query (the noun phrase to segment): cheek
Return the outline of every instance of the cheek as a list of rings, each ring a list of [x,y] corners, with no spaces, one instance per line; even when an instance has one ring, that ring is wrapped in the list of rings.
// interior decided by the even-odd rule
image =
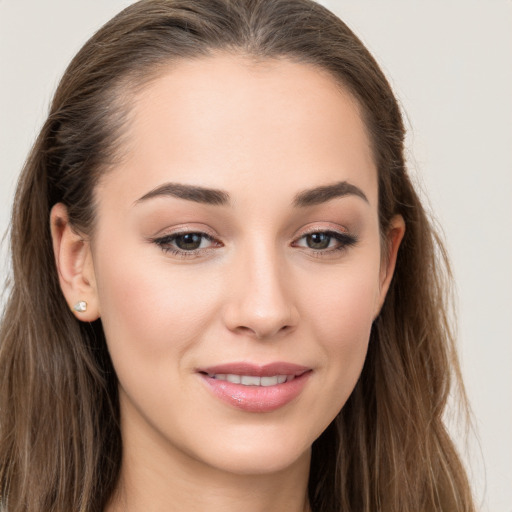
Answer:
[[[316,275],[315,286],[311,282],[305,287],[314,291],[304,296],[303,310],[310,312],[308,316],[316,331],[319,335],[319,339],[325,340],[332,349],[349,350],[355,344],[359,344],[361,340],[367,340],[379,300],[380,293],[378,252],[368,251],[360,257],[357,262],[350,261],[332,270],[328,269],[324,274]]]
[[[146,361],[158,364],[164,355],[172,351],[178,361],[181,353],[198,341],[205,327],[216,314],[216,305],[218,298],[211,283],[203,283],[186,272],[176,270],[159,256],[158,261],[152,262],[134,252],[130,254],[118,255],[115,259],[103,258],[98,262],[99,271],[98,290],[103,326],[111,354],[118,371],[119,365],[130,364],[130,360]]]
[[[372,324],[379,293],[379,266],[376,259],[371,264],[341,268],[331,274],[330,278],[326,278],[321,288],[315,293],[311,293],[304,304],[304,309],[308,311],[309,323],[325,362],[326,371],[322,375],[322,389],[331,390],[330,394],[319,397],[319,408],[327,412],[325,424],[328,424],[341,409],[355,387],[365,361]]]
[[[354,283],[351,287],[347,283],[343,290],[335,290],[330,299],[318,300],[314,307],[316,311],[312,320],[325,354],[330,358],[332,366],[341,371],[340,378],[347,378],[354,381],[360,371],[365,357],[373,318],[374,302],[374,290],[363,283]]]

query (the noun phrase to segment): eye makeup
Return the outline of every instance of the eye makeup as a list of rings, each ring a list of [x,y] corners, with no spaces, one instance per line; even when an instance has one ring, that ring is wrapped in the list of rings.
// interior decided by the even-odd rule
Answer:
[[[196,231],[189,231],[187,232],[180,232],[163,236],[152,240],[164,253],[183,258],[189,258],[207,254],[211,250],[222,246],[223,245],[207,233]]]
[[[357,244],[358,240],[355,236],[347,233],[319,228],[304,234],[295,242],[291,243],[293,247],[304,247],[321,254],[345,250],[354,245]]]
[[[195,258],[208,255],[213,251],[224,246],[222,242],[208,233],[198,230],[183,230],[151,239],[150,241],[158,246],[164,253],[181,258]],[[357,244],[358,240],[355,236],[345,232],[319,227],[302,234],[290,243],[291,247],[304,250],[316,257],[326,257],[338,255],[342,252]]]

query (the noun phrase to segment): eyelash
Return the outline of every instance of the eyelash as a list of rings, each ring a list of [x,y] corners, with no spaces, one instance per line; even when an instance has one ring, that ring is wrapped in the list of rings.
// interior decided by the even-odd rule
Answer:
[[[197,257],[211,251],[212,249],[223,246],[223,244],[210,235],[200,231],[186,231],[172,234],[150,240],[154,243],[159,246],[162,251],[167,254],[182,258],[190,258]],[[294,247],[302,247],[310,252],[315,257],[323,257],[346,250],[350,247],[356,245],[358,241],[357,237],[349,234],[331,230],[327,230],[317,229],[303,234],[291,244]],[[200,248],[186,250],[172,245],[178,238],[187,236],[191,236],[195,235],[201,237],[201,245],[203,240],[214,243],[214,247]],[[297,245],[299,241],[304,240],[309,236],[316,234],[325,235],[329,238],[329,246],[333,239],[337,241],[338,245],[334,247],[319,249]]]
[[[309,250],[314,257],[325,257],[334,253],[338,253],[344,251],[357,244],[358,240],[355,236],[347,233],[324,229],[317,229],[305,233],[291,245],[298,247],[303,247],[296,244],[300,241],[304,240],[313,235],[326,235],[329,239],[329,246],[333,239],[339,244],[335,247],[329,247],[322,249],[317,249],[305,247],[304,248]]]
[[[164,253],[183,258],[187,258],[196,257],[209,251],[214,247],[191,249],[193,250],[185,250],[171,245],[179,238],[182,237],[196,235],[202,238],[201,242],[205,240],[213,242],[215,247],[221,247],[223,243],[216,241],[213,237],[206,233],[199,231],[185,231],[163,236],[164,237],[157,238],[152,241],[159,246]]]

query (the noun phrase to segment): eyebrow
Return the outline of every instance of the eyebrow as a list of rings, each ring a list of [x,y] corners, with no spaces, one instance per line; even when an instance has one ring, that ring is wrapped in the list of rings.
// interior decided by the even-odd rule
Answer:
[[[230,197],[228,193],[222,190],[175,183],[165,183],[148,192],[136,201],[135,204],[143,202],[147,200],[159,197],[173,197],[209,205],[224,206],[230,204]],[[365,202],[370,203],[362,190],[358,187],[346,181],[342,181],[334,184],[321,186],[300,192],[295,196],[292,205],[297,208],[303,208],[318,205],[331,200],[349,195],[354,195],[362,198]]]
[[[342,181],[334,184],[322,186],[300,192],[295,197],[293,201],[293,206],[300,208],[318,205],[329,201],[333,199],[343,197],[349,195],[354,195],[361,198],[366,202],[369,203],[368,199],[362,190],[358,187],[346,181]]]
[[[153,198],[162,197],[173,197],[209,205],[224,206],[229,204],[230,200],[229,194],[225,191],[197,186],[174,183],[166,183],[152,190],[137,200],[136,204]]]

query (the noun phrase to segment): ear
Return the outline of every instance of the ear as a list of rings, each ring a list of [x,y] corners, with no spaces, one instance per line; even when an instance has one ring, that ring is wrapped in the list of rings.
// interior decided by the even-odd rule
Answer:
[[[382,307],[392,279],[394,272],[399,248],[405,233],[406,228],[404,218],[400,215],[395,215],[390,222],[389,228],[386,234],[386,242],[384,247],[386,251],[382,255],[379,281],[379,295],[375,317],[377,317]]]
[[[65,298],[73,314],[81,321],[92,322],[100,316],[93,262],[89,241],[83,236],[73,229],[70,223],[66,206],[59,202],[51,209],[50,220],[53,248],[60,285]],[[74,310],[75,306],[82,302],[86,303],[85,310]]]

